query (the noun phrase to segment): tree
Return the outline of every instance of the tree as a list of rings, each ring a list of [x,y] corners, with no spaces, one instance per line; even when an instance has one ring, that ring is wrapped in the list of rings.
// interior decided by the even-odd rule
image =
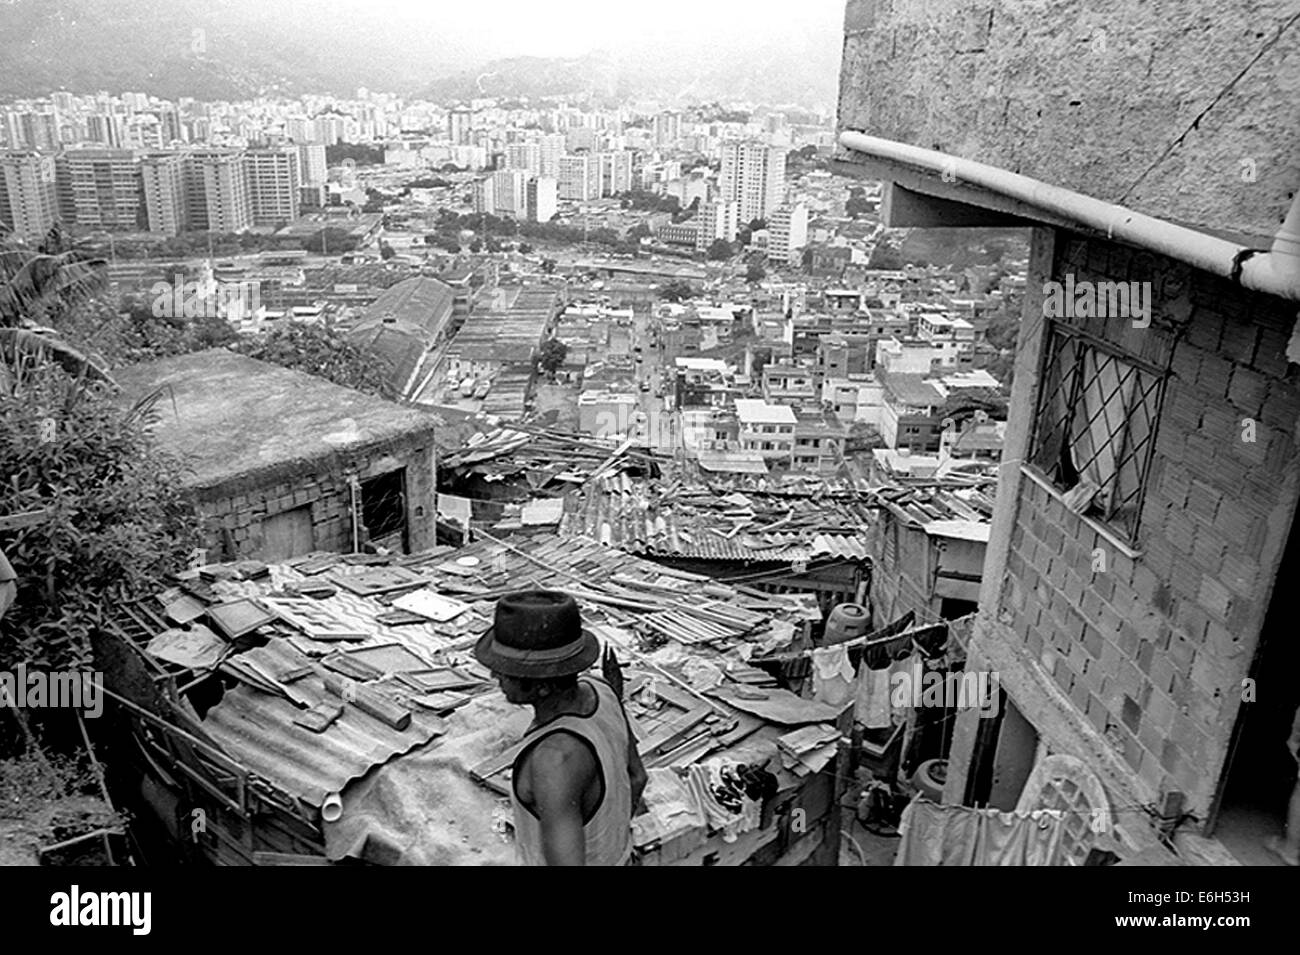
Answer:
[[[762,264],[755,261],[749,263],[746,273],[746,281],[751,284],[756,284],[762,281],[766,276],[766,271]]]
[[[759,216],[748,223],[748,228],[751,233],[761,231],[767,229],[767,221]]]
[[[483,248],[483,244],[481,240],[476,237],[472,241],[469,246],[469,252],[476,254],[482,252]]]
[[[733,254],[733,249],[731,243],[724,239],[718,238],[712,242],[707,251],[707,256],[708,260],[721,261],[731,258]]]
[[[379,354],[351,343],[331,329],[322,326],[291,322],[270,332],[237,342],[232,349],[247,356],[318,376],[348,388],[380,396],[389,396],[388,364]]]
[[[517,247],[518,253],[526,255],[533,253],[533,246],[527,243],[520,242]]]
[[[379,250],[381,259],[385,261],[392,259],[396,254],[394,250],[388,242],[382,239],[379,244]]]
[[[957,422],[963,421],[973,416],[976,411],[983,411],[995,420],[1006,420],[1008,405],[1006,398],[995,390],[980,388],[959,390],[950,394],[938,411],[939,419],[950,418]]]
[[[568,351],[567,345],[559,339],[551,338],[543,342],[538,353],[538,366],[544,372],[553,377],[562,366],[567,357]]]
[[[676,302],[695,297],[695,290],[689,282],[679,279],[672,280],[660,287],[658,295],[663,301]]]

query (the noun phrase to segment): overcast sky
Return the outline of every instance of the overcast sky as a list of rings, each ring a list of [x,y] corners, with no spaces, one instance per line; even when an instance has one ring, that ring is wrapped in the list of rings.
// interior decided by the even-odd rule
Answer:
[[[457,0],[294,0],[294,7],[334,16],[359,14],[363,22],[383,13],[401,18],[415,28],[454,35],[490,56],[540,55],[545,56],[575,56],[598,48],[618,52],[656,47],[663,44],[710,45],[725,50],[746,49],[790,39],[800,45],[811,41],[839,43],[845,0],[661,0],[646,5],[611,0],[492,0],[480,3]],[[255,6],[262,0],[243,0]]]

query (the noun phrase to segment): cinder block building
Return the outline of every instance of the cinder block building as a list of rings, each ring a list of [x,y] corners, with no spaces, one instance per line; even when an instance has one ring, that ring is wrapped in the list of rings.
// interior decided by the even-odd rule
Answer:
[[[434,414],[360,393],[313,376],[217,349],[127,367],[115,373],[126,405],[162,388],[155,433],[163,447],[182,458],[191,471],[187,486],[204,521],[206,560],[245,558],[282,560],[316,551],[351,553],[370,542],[404,554],[428,549],[436,545]]]
[[[840,172],[886,182],[882,213],[888,227],[1028,227],[1032,245],[1007,435],[967,669],[995,671],[1007,698],[996,721],[966,710],[958,720],[949,756],[945,802],[1005,809],[1051,806],[1080,811],[1077,847],[1104,844],[1122,856],[1173,851],[1194,862],[1266,862],[1262,836],[1280,830],[1296,767],[1284,744],[1300,697],[1300,646],[1287,624],[1300,544],[1293,522],[1300,493],[1300,349],[1295,330],[1300,292],[1300,157],[1294,120],[1300,87],[1300,34],[1288,29],[1295,5],[1269,0],[1232,7],[1173,1],[1039,4],[1016,0],[993,6],[849,0],[840,99]]]

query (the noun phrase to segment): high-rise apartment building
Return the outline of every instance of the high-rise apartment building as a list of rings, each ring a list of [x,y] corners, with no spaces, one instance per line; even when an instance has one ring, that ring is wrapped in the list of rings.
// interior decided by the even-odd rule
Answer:
[[[144,225],[141,176],[137,152],[127,149],[83,148],[66,150],[56,158],[56,190],[62,221],[71,226],[108,231],[136,231]]]
[[[327,181],[327,162],[324,144],[300,143],[298,147],[302,185],[309,186],[324,185]]]
[[[57,217],[57,208],[55,190],[55,163],[53,157],[30,152],[0,153],[0,233],[12,233],[24,239],[35,241],[45,236]]]
[[[541,171],[541,151],[539,143],[535,142],[507,143],[505,152],[507,169],[523,170],[527,176],[532,177],[539,175]]]
[[[578,201],[587,201],[600,197],[600,165],[597,157],[589,154],[562,156],[559,162],[558,185],[559,198],[563,200]]]
[[[190,230],[229,233],[246,231],[253,223],[243,151],[233,149],[208,148],[192,150],[185,155],[184,167],[185,175],[186,219]]]
[[[299,211],[301,177],[298,148],[292,146],[268,149],[250,149],[244,154],[248,197],[253,225],[272,226],[289,222],[298,217]]]
[[[556,179],[540,177],[529,181],[526,186],[527,217],[529,221],[545,223],[550,221],[558,212],[558,185]]]
[[[471,132],[474,122],[474,112],[467,109],[454,109],[448,112],[448,140],[454,145],[471,145]]]
[[[654,117],[654,137],[656,145],[665,146],[674,146],[681,137],[682,115],[676,112],[663,112]]]
[[[600,195],[608,197],[630,191],[632,187],[633,165],[633,152],[625,150],[599,154],[600,170]]]
[[[507,169],[495,172],[492,177],[495,190],[495,213],[520,217],[526,213],[526,189],[527,177],[524,171]]]
[[[723,146],[720,182],[720,192],[723,200],[740,202],[741,221],[747,223],[758,218],[765,218],[783,202],[785,188],[785,150],[753,142],[727,143]]]
[[[495,180],[493,176],[487,176],[474,182],[472,189],[472,198],[474,213],[479,214],[495,214],[496,206]]]
[[[565,137],[561,134],[549,134],[541,137],[539,141],[539,175],[543,178],[558,178],[560,159],[566,154]]]
[[[182,154],[174,152],[158,152],[142,156],[140,163],[146,227],[148,231],[170,235],[175,235],[187,229],[186,215],[184,161]]]

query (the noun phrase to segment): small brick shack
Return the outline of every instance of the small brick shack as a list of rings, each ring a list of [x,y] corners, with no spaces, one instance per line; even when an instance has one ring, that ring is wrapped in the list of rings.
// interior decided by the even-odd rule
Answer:
[[[212,560],[218,556],[280,560],[316,551],[350,552],[368,540],[402,553],[427,549],[435,544],[435,415],[341,387],[318,377],[217,349],[127,367],[115,375],[127,405],[163,386],[155,432],[164,447],[183,458],[192,472],[188,484],[205,522],[205,545]]]

